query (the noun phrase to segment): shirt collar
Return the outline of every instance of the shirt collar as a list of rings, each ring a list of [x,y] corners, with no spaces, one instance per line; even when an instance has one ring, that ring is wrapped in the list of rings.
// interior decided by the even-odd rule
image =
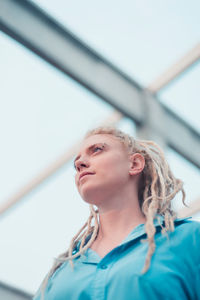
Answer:
[[[94,251],[92,249],[88,248],[84,254],[77,258],[79,262],[86,263],[91,263],[98,264],[102,258]],[[145,224],[139,224],[138,226],[134,227],[134,228],[122,242],[119,246],[121,246],[131,241],[141,237],[141,236],[146,234],[145,229]],[[161,227],[164,222],[164,217],[158,214],[154,220],[154,226],[157,228]],[[174,220],[175,225],[191,218],[192,217],[189,217],[185,218],[178,218]],[[77,252],[79,248],[80,244],[80,242],[79,242],[76,247],[73,254]],[[91,233],[86,239],[85,245],[88,242],[91,236]]]
[[[134,228],[125,239],[124,239],[120,245],[121,245],[139,237],[146,233],[145,232],[145,224],[140,224]],[[164,222],[164,217],[160,215],[156,215],[156,216],[153,222],[155,227],[158,228],[162,226]],[[186,220],[191,218],[192,217],[189,217],[185,218],[176,218],[174,221],[176,227],[176,224],[183,222]]]

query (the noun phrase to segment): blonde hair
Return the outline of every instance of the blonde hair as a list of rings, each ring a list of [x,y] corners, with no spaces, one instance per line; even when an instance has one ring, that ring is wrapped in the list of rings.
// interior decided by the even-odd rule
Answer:
[[[180,190],[182,193],[182,200],[184,204],[185,194],[183,187],[183,182],[175,177],[171,171],[162,151],[158,145],[152,141],[142,140],[137,140],[125,133],[113,127],[99,127],[88,132],[85,137],[86,138],[93,135],[100,134],[109,134],[115,137],[124,144],[129,153],[141,153],[145,159],[145,166],[140,181],[138,195],[140,207],[145,217],[146,217],[145,228],[148,244],[148,249],[144,267],[142,271],[145,272],[149,269],[151,258],[155,250],[155,244],[154,237],[156,231],[153,220],[159,215],[164,216],[164,225],[160,224],[162,228],[162,233],[174,230],[174,220],[176,217],[176,213],[172,210],[171,203],[172,200]],[[98,221],[98,211],[95,211],[94,207],[90,204],[90,215],[87,221],[72,239],[68,250],[58,257],[44,280],[42,284],[42,290],[44,293],[48,280],[64,261],[69,261],[73,268],[72,260],[85,252],[90,247],[97,236],[99,226]],[[79,242],[79,248],[77,252],[73,254],[73,251]],[[86,239],[89,235],[90,237],[87,243]],[[92,222],[94,219],[94,226],[92,226]]]

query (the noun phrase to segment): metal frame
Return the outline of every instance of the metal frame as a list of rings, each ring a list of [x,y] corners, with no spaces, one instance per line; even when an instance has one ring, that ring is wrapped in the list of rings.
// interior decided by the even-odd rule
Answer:
[[[4,300],[8,299],[17,300],[31,300],[33,297],[33,295],[31,294],[14,287],[4,283],[0,282],[0,299]]]
[[[134,81],[129,77],[77,38],[73,34],[31,2],[26,0],[0,0],[0,29],[41,57],[55,67],[78,82],[85,87],[126,115],[134,119],[138,123],[140,123],[143,115],[143,111],[141,105],[141,93],[142,88]]]
[[[0,0],[0,28],[5,32],[63,72],[73,78],[91,91],[116,108],[122,113],[130,118],[140,127],[148,125],[149,129],[149,133],[154,132],[165,140],[168,145],[195,165],[200,169],[200,158],[197,153],[200,148],[200,134],[196,131],[188,124],[158,101],[155,97],[147,93],[134,81],[128,76],[114,66],[96,52],[91,49],[52,18],[31,2],[24,0]],[[155,108],[159,113],[155,119]],[[174,128],[168,132],[169,125]],[[181,134],[181,140],[176,138]],[[151,120],[147,125],[147,121]],[[161,123],[163,125],[161,130]]]
[[[200,169],[200,134],[188,124],[169,109],[159,102],[155,95],[149,92],[155,92],[166,84],[172,79],[180,74],[181,69],[179,61],[178,71],[176,70],[171,72],[167,72],[168,76],[164,76],[159,85],[154,83],[148,87],[150,91],[144,89],[128,76],[96,52],[89,47],[46,13],[30,1],[24,0],[0,0],[0,29],[41,57],[55,67],[72,78],[120,111],[121,113],[130,118],[137,124],[139,136],[160,141],[173,149]],[[48,176],[49,176],[65,163],[67,159],[61,160],[57,166],[51,167],[45,176],[40,174],[33,185],[20,194],[23,196],[42,182]],[[198,46],[181,62],[183,63],[182,70],[184,70],[199,59],[200,55],[200,47]]]

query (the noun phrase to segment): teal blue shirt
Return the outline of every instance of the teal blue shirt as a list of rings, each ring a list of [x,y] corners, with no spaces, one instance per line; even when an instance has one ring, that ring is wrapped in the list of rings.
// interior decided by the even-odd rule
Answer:
[[[73,260],[74,264],[73,271],[68,262],[63,263],[56,271],[51,278],[48,283],[45,295],[45,300],[124,300],[154,300],[158,299],[173,300],[196,300],[200,299],[200,223],[188,220],[175,220],[175,231],[168,233],[168,237],[161,234],[161,228],[157,221],[155,223],[157,232],[155,236],[156,248],[155,252],[151,260],[150,268],[147,273],[143,274],[141,272],[144,265],[148,247],[147,242],[141,242],[146,236],[143,223],[136,227],[126,238],[120,245],[115,248],[102,258],[90,248],[81,256]],[[40,294],[35,296],[34,300],[40,300]]]

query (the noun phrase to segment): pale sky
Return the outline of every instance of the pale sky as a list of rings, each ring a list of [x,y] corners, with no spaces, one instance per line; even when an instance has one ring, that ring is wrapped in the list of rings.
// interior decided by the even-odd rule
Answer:
[[[1,87],[0,134],[1,138],[0,173],[1,186],[0,201],[1,203],[68,149],[74,143],[79,140],[88,129],[97,125],[112,113],[113,108],[61,73],[4,34],[0,32],[0,83]],[[199,21],[200,17],[200,2],[196,0],[187,1],[173,0],[164,1],[154,0],[97,1],[91,0],[80,1],[52,0],[35,0],[35,2],[85,42],[138,82],[145,87],[200,41]],[[1,251],[0,264],[0,280],[32,293],[34,293],[51,265],[53,258],[65,250],[71,238],[83,224],[88,215],[88,207],[81,199],[75,188],[72,162],[70,162],[26,198],[0,220],[0,247]],[[172,108],[200,132],[199,104],[200,86],[200,64],[197,64],[158,94],[159,99]],[[188,203],[199,196],[200,171],[168,148],[166,153],[171,166],[176,176],[184,180]],[[118,126],[123,130],[135,136],[135,127],[129,119],[123,119]],[[174,206],[178,209],[181,207],[179,196]]]

